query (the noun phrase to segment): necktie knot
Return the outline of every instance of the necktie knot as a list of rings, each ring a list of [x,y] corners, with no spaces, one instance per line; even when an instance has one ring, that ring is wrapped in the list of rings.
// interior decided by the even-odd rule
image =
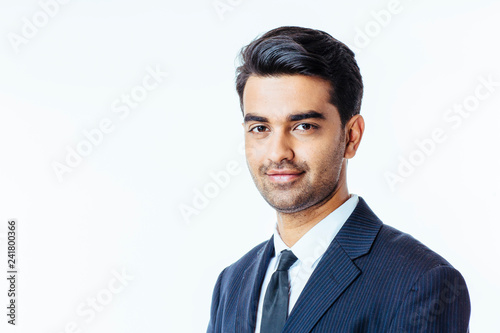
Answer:
[[[298,259],[293,253],[292,251],[288,250],[283,250],[281,253],[281,257],[278,266],[277,270],[280,271],[288,271],[288,270]]]

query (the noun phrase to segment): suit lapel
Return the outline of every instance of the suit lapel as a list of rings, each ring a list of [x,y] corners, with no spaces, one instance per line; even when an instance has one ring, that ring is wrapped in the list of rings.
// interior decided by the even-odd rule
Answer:
[[[255,333],[257,310],[259,300],[261,287],[270,261],[274,254],[274,246],[273,235],[263,247],[259,250],[251,264],[248,267],[243,274],[240,287],[237,304],[236,319],[236,332],[241,333]]]
[[[352,261],[357,258],[368,253],[382,223],[370,209],[360,196],[358,205],[327,249],[302,291],[284,327],[283,332],[309,332],[325,312],[362,272]]]
[[[341,294],[357,277],[360,273],[359,269],[355,266],[337,242],[333,240],[323,257],[306,284],[297,301],[285,325],[283,332],[309,332],[323,314]],[[297,330],[298,326],[301,329]]]

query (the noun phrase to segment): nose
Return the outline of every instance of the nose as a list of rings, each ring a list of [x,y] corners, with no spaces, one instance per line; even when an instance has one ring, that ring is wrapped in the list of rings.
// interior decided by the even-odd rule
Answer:
[[[285,159],[291,161],[294,157],[294,151],[292,145],[292,139],[287,133],[279,132],[274,132],[269,138],[269,140],[266,145],[267,147],[267,158],[275,164],[279,164]]]

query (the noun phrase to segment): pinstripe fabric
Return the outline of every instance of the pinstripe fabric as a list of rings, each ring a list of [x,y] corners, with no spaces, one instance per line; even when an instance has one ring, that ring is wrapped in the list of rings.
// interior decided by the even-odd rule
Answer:
[[[291,333],[328,332],[467,332],[470,314],[470,299],[463,276],[444,259],[410,236],[382,223],[360,196],[358,205],[327,249],[300,295],[282,331]],[[257,306],[260,290],[269,261],[274,254],[273,237],[256,246],[236,262],[224,269],[218,277],[213,293],[210,319],[207,333],[251,333],[255,332]]]

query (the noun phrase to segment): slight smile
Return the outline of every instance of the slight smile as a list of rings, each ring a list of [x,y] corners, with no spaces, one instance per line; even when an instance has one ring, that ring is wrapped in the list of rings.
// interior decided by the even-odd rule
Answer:
[[[280,183],[284,183],[292,181],[297,179],[302,176],[303,172],[296,171],[290,170],[270,170],[270,171],[266,173],[266,174],[272,182]]]

